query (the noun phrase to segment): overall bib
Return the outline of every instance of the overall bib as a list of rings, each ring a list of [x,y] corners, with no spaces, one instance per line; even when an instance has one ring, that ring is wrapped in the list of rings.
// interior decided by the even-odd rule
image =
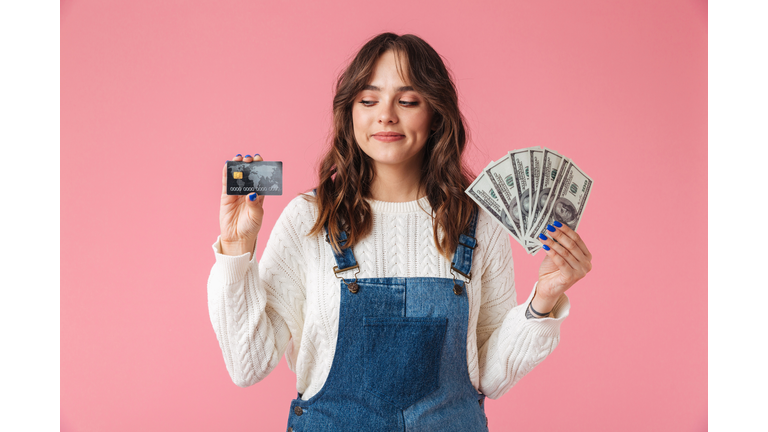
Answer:
[[[351,248],[342,249],[342,254],[334,254],[337,266],[333,269],[340,281],[340,304],[338,337],[331,369],[322,389],[309,400],[294,399],[291,403],[287,428],[288,432],[391,431],[416,431],[471,432],[488,430],[483,404],[485,396],[476,391],[470,380],[467,363],[468,299],[464,280],[455,279],[456,272],[470,279],[473,250],[476,246],[475,232],[478,215],[476,210],[472,218],[469,235],[462,234],[452,261],[454,279],[427,277],[356,278],[340,278],[339,273],[359,269]],[[347,238],[343,230],[337,240],[343,248]]]

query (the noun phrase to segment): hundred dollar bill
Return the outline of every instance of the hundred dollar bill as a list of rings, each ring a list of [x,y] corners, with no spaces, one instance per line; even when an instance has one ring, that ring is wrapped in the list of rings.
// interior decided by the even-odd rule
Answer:
[[[516,232],[512,222],[504,210],[502,201],[499,198],[497,192],[493,187],[493,185],[486,174],[485,168],[465,191],[480,207],[493,216],[494,219],[505,228],[510,235],[520,244],[524,247],[527,247],[521,239],[520,235]]]
[[[518,198],[520,205],[521,219],[523,223],[523,229],[527,232],[530,227],[532,213],[533,195],[533,182],[534,180],[532,167],[534,160],[532,156],[532,151],[541,149],[539,146],[522,149],[521,151],[512,151],[512,160],[515,167],[518,191]],[[528,250],[530,254],[535,255],[541,247],[541,243],[531,241],[523,236],[523,240],[529,244],[533,243],[536,247]]]
[[[593,180],[570,160],[565,160],[558,181],[550,194],[549,205],[547,213],[541,217],[534,227],[533,233],[535,238],[541,233],[546,234],[546,226],[557,220],[575,231],[581,219],[592,188]]]
[[[527,206],[528,212],[527,227],[529,228],[532,223],[536,207],[538,186],[541,176],[541,169],[543,154],[542,148],[537,146],[528,149],[530,164],[530,181],[529,202]],[[539,243],[536,250],[531,253],[535,255],[541,247],[541,244]],[[525,206],[525,200],[522,205]]]
[[[529,195],[530,199],[529,206],[529,212],[527,225],[530,226],[533,221],[533,216],[535,212],[538,187],[538,183],[541,176],[541,169],[543,150],[537,147],[529,149],[529,155],[531,171],[530,184],[530,191]]]
[[[535,200],[531,205],[533,214],[527,230],[523,237],[538,241],[536,237],[538,233],[532,234],[532,227],[537,224],[549,200],[549,195],[552,188],[557,177],[558,171],[564,159],[564,157],[549,149],[543,148],[541,159],[541,170],[536,188],[536,196]]]
[[[555,178],[552,181],[550,190],[546,194],[546,199],[544,200],[541,212],[537,215],[537,219],[533,225],[529,227],[529,230],[526,238],[533,240],[539,241],[538,235],[542,232],[539,228],[539,225],[548,217],[555,199],[555,194],[564,177],[564,172],[571,160],[562,155],[562,160],[555,174],[553,174]],[[546,228],[546,224],[542,226]]]
[[[509,151],[507,156],[510,158],[513,168],[515,180],[515,188],[514,193],[519,204],[518,208],[520,221],[522,225],[522,233],[528,232],[529,215],[530,211],[530,181],[531,165],[529,148],[519,150]]]
[[[518,189],[518,185],[515,178],[512,156],[508,155],[497,161],[491,163],[485,170],[504,205],[504,209],[512,220],[515,230],[520,233],[524,233],[525,229],[522,218],[522,202],[519,198]],[[534,254],[541,246],[540,242],[527,240],[521,235],[527,253]]]
[[[483,170],[492,185],[503,205],[502,208],[511,221],[515,231],[522,240],[520,233],[525,232],[520,218],[520,208],[516,190],[514,170],[510,156],[507,155],[502,158],[494,162],[493,161]],[[538,242],[523,242],[526,246],[526,250],[532,249],[536,246]]]

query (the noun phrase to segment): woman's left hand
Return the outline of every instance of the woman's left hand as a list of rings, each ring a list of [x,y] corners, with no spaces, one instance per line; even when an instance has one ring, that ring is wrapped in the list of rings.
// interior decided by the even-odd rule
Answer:
[[[546,238],[538,237],[543,244],[543,249],[547,255],[540,266],[537,290],[534,300],[534,308],[541,311],[550,311],[561,295],[582,278],[592,269],[592,255],[579,235],[568,226],[556,221],[551,225],[547,225]],[[541,309],[536,308],[537,304]]]

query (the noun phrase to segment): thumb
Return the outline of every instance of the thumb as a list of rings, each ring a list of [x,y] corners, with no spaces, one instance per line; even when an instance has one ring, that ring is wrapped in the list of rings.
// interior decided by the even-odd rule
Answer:
[[[263,215],[263,206],[264,196],[254,192],[246,197],[246,202],[249,209],[251,210],[250,213],[252,217],[258,217],[258,223]]]

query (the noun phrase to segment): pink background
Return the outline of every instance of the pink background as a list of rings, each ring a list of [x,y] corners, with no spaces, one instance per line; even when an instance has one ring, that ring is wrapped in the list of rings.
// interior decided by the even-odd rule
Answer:
[[[466,159],[475,172],[510,149],[542,144],[573,158],[596,182],[580,231],[594,255],[594,271],[568,292],[573,306],[557,350],[506,395],[487,404],[490,430],[645,431],[698,431],[707,429],[707,177],[707,2],[694,0],[453,2],[139,1],[61,1],[61,409],[62,431],[284,430],[296,380],[283,361],[267,379],[244,390],[232,384],[208,316],[206,282],[214,257],[210,246],[217,237],[221,166],[235,155],[260,153],[266,160],[282,160],[285,168],[284,196],[267,198],[264,233],[268,233],[289,199],[314,185],[314,169],[329,130],[332,88],[336,75],[367,39],[382,31],[418,34],[444,56],[454,75],[473,142]],[[514,243],[518,300],[527,298],[543,256],[530,258]],[[257,246],[260,257],[268,236],[262,235]]]

